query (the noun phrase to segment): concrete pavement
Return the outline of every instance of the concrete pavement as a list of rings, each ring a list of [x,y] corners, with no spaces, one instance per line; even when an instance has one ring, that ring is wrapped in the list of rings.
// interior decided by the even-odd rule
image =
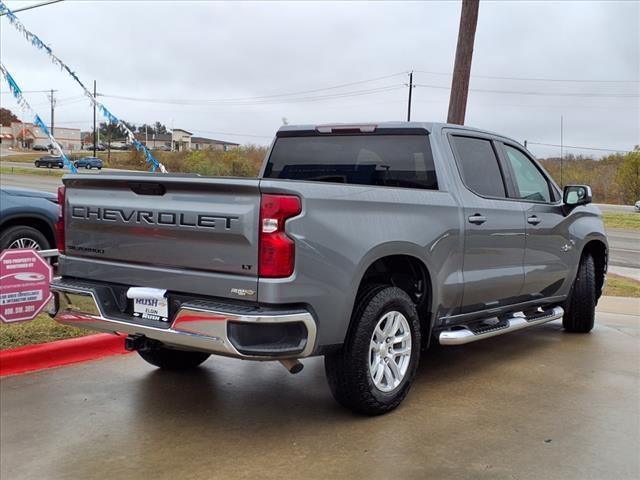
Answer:
[[[293,377],[277,364],[213,358],[191,373],[160,372],[142,361],[136,354],[3,379],[1,383],[0,477],[4,479],[119,478],[196,479],[312,478],[399,479],[425,478],[486,479],[639,479],[640,461],[637,454],[640,436],[640,300],[606,298],[599,304],[597,328],[589,335],[563,333],[559,321],[461,347],[438,347],[424,355],[414,387],[402,406],[390,415],[374,418],[358,417],[333,402],[324,378],[322,358],[306,360],[303,372]]]

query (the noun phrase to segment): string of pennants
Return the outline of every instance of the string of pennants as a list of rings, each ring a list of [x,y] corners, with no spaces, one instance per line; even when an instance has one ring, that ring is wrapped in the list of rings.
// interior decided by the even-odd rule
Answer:
[[[80,86],[92,104],[96,106],[105,119],[112,124],[116,124],[123,129],[129,140],[137,150],[143,152],[146,162],[150,164],[152,173],[159,169],[163,173],[167,172],[163,164],[157,161],[150,151],[136,138],[134,134],[125,123],[110,112],[102,103],[97,100],[78,77],[74,71],[57,56],[53,52],[51,48],[42,41],[39,37],[28,30],[8,7],[0,0],[0,14],[6,15],[9,21],[33,46],[47,54],[52,62],[70,75]],[[49,131],[40,118],[27,103],[15,81],[3,65],[2,70],[3,75],[9,84],[10,89],[20,105],[34,115],[34,123],[52,140],[52,144],[59,150],[66,165],[75,173],[74,168],[62,151],[59,144],[53,138],[53,132]]]
[[[69,168],[72,173],[76,173],[78,171],[65,154],[62,148],[54,138],[51,131],[47,128],[45,124],[29,104],[23,96],[21,90],[13,78],[6,69],[3,63],[0,62],[0,70],[8,84],[10,90],[23,110],[29,113],[33,119],[33,123],[42,130],[42,132],[46,134],[52,144],[59,153],[63,160],[64,165]]]

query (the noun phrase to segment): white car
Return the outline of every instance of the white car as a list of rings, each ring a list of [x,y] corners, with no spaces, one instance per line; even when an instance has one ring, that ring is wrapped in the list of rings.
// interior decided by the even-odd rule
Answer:
[[[635,208],[637,212],[640,212],[640,200],[635,203]]]

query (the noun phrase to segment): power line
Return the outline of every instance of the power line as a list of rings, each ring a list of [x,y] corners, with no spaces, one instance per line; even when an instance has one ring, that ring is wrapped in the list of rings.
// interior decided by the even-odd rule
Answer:
[[[543,146],[568,148],[571,149],[588,150],[608,152],[633,153],[629,150],[616,149],[604,148],[590,147],[576,146],[572,146],[556,144],[551,144],[529,141],[528,140],[528,144]]]
[[[325,91],[339,89],[351,86],[378,81],[395,77],[406,74],[408,72],[400,72],[392,74],[358,81],[339,84],[331,86],[287,93],[265,95],[259,96],[220,99],[170,99],[135,97],[130,97],[111,95],[100,95],[108,98],[112,98],[128,100],[142,101],[152,103],[192,103],[196,104],[209,103],[222,103],[247,102],[274,99],[284,97],[292,97]]]
[[[46,90],[33,90],[21,91],[22,94],[29,93],[49,93],[50,91],[50,89]],[[2,91],[0,94],[9,94],[13,92],[7,91]]]
[[[41,2],[43,3],[33,5],[12,10],[12,13],[15,13],[32,9],[45,6],[63,1],[64,0],[48,0],[50,1]],[[5,15],[8,13],[4,12],[6,13],[0,13],[0,17]]]
[[[580,97],[598,97],[621,98],[640,98],[640,94],[630,93],[579,93],[569,92],[565,93],[561,92],[546,92],[524,91],[504,90],[484,89],[470,88],[471,91],[486,93],[509,94],[540,96],[557,96]],[[420,84],[415,85],[419,87],[448,90],[450,87],[436,85]]]
[[[471,74],[471,78],[480,78],[504,80],[525,81],[535,81],[558,82],[592,83],[640,83],[640,80],[618,80],[596,79],[565,79],[543,78],[510,77],[508,76],[496,76]],[[451,76],[453,73],[427,71],[419,70],[414,70],[414,72],[435,75]]]
[[[203,100],[181,99],[156,99],[126,96],[117,95],[101,94],[101,96],[108,98],[139,102],[159,104],[190,105],[200,106],[205,105],[236,106],[259,105],[268,105],[288,103],[313,102],[337,98],[343,98],[380,93],[404,88],[404,84],[394,84],[385,86],[368,89],[313,96],[292,97],[284,98],[276,98],[260,100],[244,100],[240,101],[228,100]]]

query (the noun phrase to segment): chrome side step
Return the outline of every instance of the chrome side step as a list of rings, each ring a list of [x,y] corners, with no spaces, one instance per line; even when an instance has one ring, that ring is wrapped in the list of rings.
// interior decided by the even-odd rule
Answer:
[[[509,318],[503,320],[493,328],[480,329],[476,332],[466,327],[461,329],[444,331],[439,334],[439,343],[442,345],[461,345],[522,329],[560,319],[564,315],[564,311],[562,307],[557,306],[549,310],[527,317],[523,313],[516,314]]]

